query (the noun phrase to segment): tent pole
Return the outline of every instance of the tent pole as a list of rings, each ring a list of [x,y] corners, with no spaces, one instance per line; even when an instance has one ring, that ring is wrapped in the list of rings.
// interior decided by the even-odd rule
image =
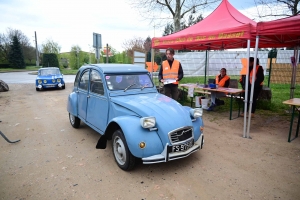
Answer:
[[[207,55],[208,53],[206,49],[205,65],[205,74],[204,81],[204,85],[206,85],[206,81],[207,67]]]
[[[247,138],[250,138],[250,134],[249,131],[250,133],[251,118],[251,114],[253,99],[254,88],[256,76],[257,71],[256,73],[257,58],[258,48],[259,36],[256,36],[256,40],[255,51],[253,67],[252,71],[253,71],[252,79],[250,99],[249,106],[249,111],[247,132]]]
[[[210,50],[207,50],[207,59],[206,57],[207,61],[207,78],[208,76],[207,80],[208,79],[206,84],[208,84],[210,74],[209,73],[210,66],[209,63],[209,56]]]
[[[292,77],[291,81],[290,94],[290,99],[294,98],[294,93],[295,85],[296,75],[297,69],[296,71],[298,60],[298,47],[295,47],[294,50],[294,63],[293,61],[291,62],[292,66]]]
[[[272,56],[271,54],[270,62],[269,71],[268,84],[268,89],[270,86],[271,72],[272,66]]]
[[[248,68],[249,64],[250,50],[250,39],[248,39],[247,42],[247,69],[246,73],[245,88],[245,93],[244,97],[245,95],[244,102],[244,122],[243,137],[246,138],[246,134],[247,122],[246,118],[247,112],[248,94],[248,90],[249,74],[249,66]]]

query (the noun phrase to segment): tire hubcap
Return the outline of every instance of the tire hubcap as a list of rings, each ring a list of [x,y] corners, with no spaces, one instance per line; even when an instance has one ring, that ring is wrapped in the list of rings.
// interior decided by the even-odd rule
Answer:
[[[113,143],[114,150],[114,154],[117,161],[120,165],[124,165],[126,161],[126,152],[124,144],[121,138],[117,137],[114,140],[114,145]]]
[[[71,124],[74,124],[75,120],[75,117],[74,116],[70,114],[70,120]]]

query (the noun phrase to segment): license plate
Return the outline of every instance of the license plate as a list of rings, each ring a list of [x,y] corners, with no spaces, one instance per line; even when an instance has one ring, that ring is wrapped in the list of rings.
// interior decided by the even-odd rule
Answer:
[[[172,146],[172,152],[178,152],[185,151],[192,147],[194,145],[194,141],[193,139],[191,140],[179,145],[176,145]]]

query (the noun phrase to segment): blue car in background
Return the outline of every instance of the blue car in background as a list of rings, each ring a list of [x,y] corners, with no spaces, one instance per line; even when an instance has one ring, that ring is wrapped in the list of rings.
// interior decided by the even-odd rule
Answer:
[[[112,151],[116,162],[119,167],[125,171],[130,170],[135,166],[137,159],[141,159],[144,164],[160,163],[183,158],[202,148],[204,143],[202,112],[202,108],[192,108],[187,106],[183,106],[176,101],[158,92],[156,87],[152,81],[151,76],[146,69],[134,65],[118,64],[95,64],[83,66],[80,68],[76,76],[72,93],[69,94],[67,108],[69,115],[69,121],[74,128],[79,128],[81,121],[82,121],[101,135],[96,147],[98,149],[105,149],[108,140],[112,140]]]
[[[65,89],[65,83],[62,75],[59,68],[55,67],[48,67],[44,68],[40,68],[38,71],[38,74],[36,78],[36,90],[38,91],[49,88],[54,88]]]

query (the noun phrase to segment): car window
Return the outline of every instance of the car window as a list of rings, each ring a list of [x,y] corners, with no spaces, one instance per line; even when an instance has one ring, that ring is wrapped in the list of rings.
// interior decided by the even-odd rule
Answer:
[[[76,75],[76,77],[74,83],[74,87],[78,87],[79,86],[80,76],[80,71],[78,71]]]
[[[103,83],[100,75],[96,70],[92,70],[90,76],[91,83],[90,86],[90,90],[92,93],[101,94],[99,95],[104,95]]]
[[[60,74],[60,73],[59,69],[45,69],[41,70],[40,74],[43,76],[51,75]]]
[[[133,89],[142,88],[153,87],[153,83],[149,75],[150,74],[120,74],[118,75],[106,75],[105,79],[109,90],[123,90],[127,88],[128,89]]]
[[[88,70],[84,72],[80,79],[79,86],[80,89],[86,90],[88,89],[89,77],[89,70]]]

